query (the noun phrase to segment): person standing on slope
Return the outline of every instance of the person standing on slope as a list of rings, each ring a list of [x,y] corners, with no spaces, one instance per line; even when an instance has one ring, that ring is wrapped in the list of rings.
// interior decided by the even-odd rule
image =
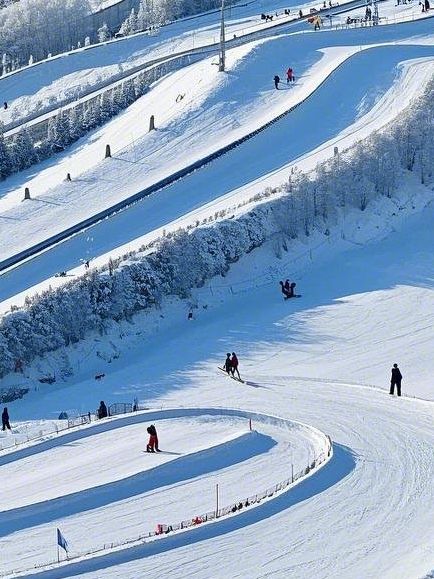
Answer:
[[[227,373],[229,375],[231,372],[232,365],[231,360],[231,354],[229,353],[227,353],[226,360],[225,360],[223,368]]]
[[[11,430],[11,428],[9,420],[9,416],[7,407],[5,407],[2,413],[2,430],[5,431],[6,429]]]
[[[98,414],[98,419],[102,419],[107,417],[108,415],[108,411],[105,403],[103,402],[105,401],[100,401],[100,406],[99,406],[97,414]]]
[[[235,372],[237,373],[239,381],[240,380],[241,380],[240,374],[238,368],[239,363],[236,355],[235,352],[232,352],[231,363],[231,372],[233,377],[235,377]]]
[[[397,364],[395,363],[393,366],[391,373],[391,378],[390,395],[394,395],[394,388],[396,384],[397,391],[397,395],[401,397],[401,387],[402,375],[399,369]]]
[[[294,73],[293,75],[293,70],[290,66],[287,71],[287,83],[294,82],[295,80]]]
[[[275,88],[278,89],[278,87],[280,80],[280,78],[277,74],[276,76],[275,74],[274,79]]]
[[[158,437],[155,425],[150,425],[147,429],[147,431],[150,436],[149,441],[146,448],[147,452],[160,452],[159,445]]]

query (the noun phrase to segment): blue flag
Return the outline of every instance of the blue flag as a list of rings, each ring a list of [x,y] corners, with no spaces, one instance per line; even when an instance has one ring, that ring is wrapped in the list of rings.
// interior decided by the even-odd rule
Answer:
[[[61,547],[67,552],[68,552],[68,544],[65,538],[62,534],[60,530],[57,527],[57,544]]]

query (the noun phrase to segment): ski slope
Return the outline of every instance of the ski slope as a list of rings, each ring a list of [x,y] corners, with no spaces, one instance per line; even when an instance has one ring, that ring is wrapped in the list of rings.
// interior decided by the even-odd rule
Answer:
[[[0,572],[6,573],[8,569],[24,569],[47,560],[51,523],[60,513],[70,521],[69,534],[74,534],[75,552],[88,549],[91,530],[105,519],[108,532],[95,535],[94,545],[98,546],[102,540],[110,542],[112,520],[124,520],[127,524],[119,525],[118,530],[126,538],[142,533],[144,516],[150,531],[158,522],[183,520],[214,508],[214,480],[219,481],[226,505],[243,498],[234,481],[244,477],[243,492],[249,496],[288,476],[288,464],[297,472],[322,452],[325,438],[320,432],[302,425],[262,415],[253,415],[255,430],[249,432],[249,419],[241,413],[215,409],[177,410],[170,412],[176,418],[165,418],[165,412],[139,414],[130,419],[101,423],[35,447],[22,458],[9,454],[4,465],[0,467],[16,484],[6,484],[4,489],[10,499],[3,506],[2,536],[12,533],[29,547],[24,562],[20,546],[3,541]],[[145,425],[157,420],[161,452],[153,455],[143,451],[147,437]],[[42,472],[38,467],[42,459],[45,467]],[[113,456],[120,457],[113,466]],[[23,492],[31,484],[31,492]],[[205,484],[211,492],[203,492]]]
[[[331,436],[335,451],[329,463],[296,487],[256,507],[190,531],[84,558],[61,567],[24,574],[28,577],[130,578],[173,575],[198,579],[218,578],[420,579],[434,568],[434,389],[432,383],[432,355],[434,343],[433,188],[407,177],[394,197],[377,199],[363,211],[348,211],[325,238],[318,233],[294,242],[280,258],[270,242],[236,262],[226,276],[211,280],[184,302],[167,298],[160,309],[138,315],[27,367],[25,376],[9,375],[1,386],[22,382],[32,389],[23,399],[8,404],[13,430],[1,436],[20,440],[26,429],[37,430],[39,420],[54,421],[62,410],[88,412],[101,401],[130,402],[137,397],[143,405],[159,412],[160,446],[169,453],[151,456],[143,452],[147,421],[139,414],[102,422],[15,453],[1,452],[0,575],[56,558],[56,527],[66,536],[72,553],[138,536],[162,522],[177,521],[214,508],[216,483],[225,505],[289,476],[291,463],[304,465],[319,445],[312,433],[261,421],[248,433],[246,420],[226,414],[209,416],[209,407],[231,407],[301,422]],[[4,190],[0,237],[2,251],[18,247],[80,215],[137,185],[153,181],[159,173],[278,115],[324,81],[306,102],[230,153],[156,194],[0,277],[3,311],[13,303],[22,303],[28,286],[32,292],[65,280],[49,278],[56,271],[72,268],[87,257],[96,264],[152,238],[163,228],[174,229],[247,198],[265,186],[282,183],[293,165],[309,170],[321,159],[384,126],[421,93],[433,74],[433,33],[428,20],[369,30],[369,37],[359,30],[280,36],[229,53],[230,74],[205,76],[202,62],[159,82],[141,101],[66,154],[41,167],[39,199],[24,205]],[[88,147],[110,129],[128,147],[109,162],[95,163]],[[167,113],[156,134],[147,135],[137,127],[151,101]],[[298,78],[295,88],[274,91],[270,79],[287,67],[289,51]],[[235,349],[245,384],[227,378],[217,367]],[[403,374],[403,398],[388,395],[391,365],[397,361]],[[83,173],[70,186],[55,186],[69,157]],[[288,277],[295,280],[302,299],[283,301],[277,280]],[[185,80],[193,97],[176,109],[173,98]],[[36,381],[43,373],[56,373],[56,383],[41,385]],[[125,133],[139,130],[130,149]],[[137,154],[150,155],[138,170]],[[163,415],[171,408],[180,409],[177,417]],[[100,197],[86,194],[94,184]],[[65,363],[73,374],[61,374]],[[153,140],[165,140],[165,150]]]
[[[434,403],[410,398],[392,399],[385,390],[392,361],[398,361],[404,376],[404,395],[419,394],[434,400],[431,378],[433,288],[428,265],[434,212],[432,203],[426,210],[394,222],[394,232],[369,244],[356,246],[341,241],[322,254],[296,278],[304,297],[295,303],[282,301],[277,284],[255,287],[254,272],[277,262],[271,247],[263,248],[236,264],[223,283],[237,287],[241,280],[252,279],[248,291],[211,298],[207,287],[197,292],[196,299],[209,307],[198,312],[192,323],[180,316],[182,306],[167,304],[163,309],[166,321],[160,327],[119,339],[114,333],[109,338],[118,345],[120,357],[109,365],[86,356],[76,377],[9,405],[12,416],[50,416],[65,404],[87,406],[100,398],[124,400],[136,395],[147,404],[171,407],[188,402],[189,406],[230,404],[268,413],[275,413],[313,425],[331,435],[335,446],[333,461],[310,480],[280,498],[233,519],[196,530],[193,536],[181,536],[75,563],[64,569],[37,573],[36,577],[133,577],[155,573],[178,572],[182,576],[209,577],[209,566],[218,569],[216,577],[303,577],[309,574],[320,577],[420,577],[433,567],[433,481]],[[83,502],[81,512],[45,510],[36,519],[7,517],[13,534],[0,538],[1,551],[16,560],[30,561],[52,552],[54,527],[60,527],[73,546],[113,541],[143,526],[143,517],[137,522],[134,492],[111,505],[112,517],[107,521],[102,510]],[[239,476],[244,463],[235,464],[233,482],[220,472],[199,482],[210,490],[202,496],[207,504],[212,500],[213,483],[220,482],[225,492],[243,493],[249,489],[247,478]],[[248,383],[239,385],[216,370],[226,351],[235,347],[241,361],[240,371]],[[250,462],[257,478],[286,469],[281,457],[260,468],[261,453]],[[133,459],[139,441],[133,436],[114,435],[113,443]],[[204,437],[211,443],[223,435],[219,425],[206,424]],[[370,227],[361,228],[359,236],[373,233],[378,207],[367,217]],[[197,507],[198,492],[181,502],[186,511]],[[96,383],[88,376],[97,368],[106,372],[104,383]],[[115,477],[118,466],[101,471],[100,478]],[[169,443],[174,427],[160,426]],[[48,492],[75,482],[58,480]],[[181,513],[170,500],[164,513]],[[183,428],[178,427],[176,443],[181,446]],[[241,431],[236,424],[223,434]],[[93,529],[84,540],[85,528]],[[401,541],[395,540],[398,528]]]
[[[0,110],[0,119],[5,125],[26,119],[30,114],[43,113],[55,103],[60,105],[66,100],[75,100],[89,90],[108,82],[117,80],[119,75],[158,58],[169,57],[175,53],[218,43],[220,33],[220,13],[214,12],[192,19],[184,19],[160,28],[155,36],[147,32],[89,47],[84,47],[74,51],[56,56],[0,78],[0,89],[3,99],[8,102],[8,110]],[[229,40],[235,35],[242,36],[258,31],[272,30],[276,23],[291,22],[301,7],[305,12],[316,3],[304,3],[300,5],[285,1],[262,0],[260,5],[255,2],[227,9],[226,31]],[[280,18],[268,23],[260,19],[260,12],[269,10],[280,11]],[[283,15],[283,9],[293,5],[293,13],[289,16]],[[296,29],[308,29],[305,22],[295,22]]]
[[[304,37],[313,44],[311,53],[301,46],[294,53],[295,71],[300,70],[300,78],[290,90],[275,91],[270,85],[267,71],[271,57],[283,64],[291,36],[258,43],[234,50],[228,61],[238,76],[224,80],[217,72],[207,78],[205,74],[207,63],[199,63],[168,77],[119,117],[59,158],[59,163],[41,169],[30,183],[31,192],[40,190],[40,197],[29,204],[21,203],[22,193],[16,188],[0,201],[2,207],[1,258],[8,257],[141,189],[197,158],[260,126],[302,100],[313,91],[311,98],[266,130],[219,159],[126,210],[59,245],[17,269],[4,274],[0,294],[3,312],[24,300],[27,289],[34,285],[37,291],[68,280],[51,278],[59,270],[71,270],[88,258],[105,263],[108,252],[122,254],[160,235],[163,228],[175,228],[208,216],[226,205],[250,198],[256,191],[283,183],[293,165],[306,169],[313,168],[317,162],[332,154],[334,145],[344,148],[390,121],[421,91],[432,76],[434,52],[426,37],[426,23],[415,23],[418,38],[413,40],[413,25],[396,28],[396,33],[411,43],[420,41],[421,45],[375,46],[360,52],[360,46],[321,48],[325,35]],[[154,110],[159,102],[162,118],[157,133],[145,134],[146,124],[140,122],[145,110]],[[115,139],[131,145],[113,153],[114,159],[102,162],[97,159],[106,142]],[[69,170],[75,182],[47,189],[51,183],[61,180]],[[32,222],[32,235],[22,236],[18,224]],[[179,107],[174,101],[185,86],[186,96]],[[21,175],[7,179],[3,187],[27,178]],[[356,78],[360,79],[351,94],[344,88]],[[361,31],[357,30],[348,33],[355,44]],[[76,180],[74,172],[91,168]],[[336,110],[336,93],[343,95]],[[238,74],[242,74],[245,80],[239,87]],[[267,147],[271,138],[277,149]],[[329,110],[335,111],[336,117],[326,115]],[[222,100],[226,103],[222,119]],[[250,83],[246,94],[246,80]]]

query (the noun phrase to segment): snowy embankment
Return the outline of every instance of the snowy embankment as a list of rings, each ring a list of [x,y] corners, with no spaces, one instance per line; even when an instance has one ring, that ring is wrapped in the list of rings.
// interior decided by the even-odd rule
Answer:
[[[295,70],[300,71],[300,81],[288,91],[276,91],[270,87],[268,67],[271,56],[286,65],[287,42],[293,42],[293,37],[254,44],[252,53],[245,47],[232,51],[234,72],[244,75],[242,87],[236,78],[222,77],[216,73],[208,75],[203,62],[169,78],[130,108],[126,113],[60,157],[60,164],[52,167],[52,160],[30,181],[28,171],[6,180],[2,188],[6,194],[1,202],[3,209],[2,246],[5,257],[29,246],[30,241],[36,242],[136,192],[210,152],[257,128],[303,99],[343,60],[354,51],[355,47],[329,49],[319,53],[326,35],[312,36],[294,55]],[[342,104],[347,107],[335,123],[325,126],[320,134],[317,129],[317,116],[292,114],[275,125],[271,136],[278,146],[278,158],[262,157],[265,135],[258,143],[246,144],[237,151],[238,161],[248,172],[247,179],[227,170],[231,165],[215,162],[208,173],[203,173],[175,186],[175,190],[184,185],[198,197],[185,196],[182,191],[174,192],[182,205],[173,217],[178,217],[195,205],[209,200],[288,163],[288,157],[294,160],[322,142],[329,140],[358,118],[358,94],[348,95]],[[432,47],[390,47],[387,52],[375,54],[375,49],[356,55],[338,71],[337,82],[343,85],[356,74],[364,75],[359,92],[366,91],[374,74],[382,92],[392,80],[395,66],[402,58],[432,54]],[[335,74],[323,96],[310,104],[310,108],[331,106]],[[117,140],[123,149],[113,149],[115,158],[95,164],[102,158],[105,144]],[[17,221],[32,221],[32,238],[17,235]],[[156,112],[158,131],[150,135],[145,134],[149,112]],[[37,198],[29,204],[21,204],[24,183]],[[407,36],[412,32],[425,37],[425,30],[419,22],[407,28]],[[430,69],[421,67],[420,79],[421,89],[430,75]],[[250,165],[247,156],[260,153],[261,165]],[[377,125],[390,119],[397,110],[392,108],[387,115],[378,116]],[[52,187],[63,180],[68,171],[72,174],[73,182]],[[359,31],[350,31],[347,40],[360,41]],[[225,179],[215,179],[211,171],[225,172]],[[175,102],[181,88],[187,96],[179,103]],[[316,132],[305,131],[305,122],[313,123]],[[291,130],[301,138],[288,141],[287,136]],[[368,107],[378,95],[369,95],[364,105]],[[208,108],[207,114],[197,118],[201,106]],[[130,218],[129,231],[137,235]],[[86,247],[83,251],[92,257],[92,248]],[[395,27],[399,37],[404,27]],[[251,83],[251,89],[246,93],[246,81]],[[131,123],[136,123],[139,128],[130,130]],[[177,151],[175,164],[173,160],[173,151]],[[222,119],[222,102],[226,102]],[[258,69],[262,81],[258,85]],[[190,89],[200,81],[198,89]],[[116,236],[117,245],[122,241]],[[69,200],[65,208],[65,197]]]
[[[0,570],[30,568],[34,565],[51,561],[50,552],[52,521],[62,519],[62,527],[69,536],[72,555],[98,548],[101,543],[121,542],[153,530],[158,522],[174,523],[214,509],[215,480],[219,483],[223,506],[245,499],[302,470],[320,456],[327,457],[328,439],[316,429],[276,417],[225,408],[189,408],[141,413],[88,427],[34,447],[28,452],[7,455],[6,462],[0,457],[0,468],[7,469],[14,483],[4,488],[8,501],[2,524],[2,537],[13,532],[28,548],[23,561],[20,546],[0,539],[3,554]],[[146,436],[144,423],[157,422],[162,454],[150,455],[144,452]],[[22,495],[21,485],[29,486],[31,480],[32,492]],[[124,522],[117,526],[115,535],[111,522],[120,519]],[[253,420],[255,431],[249,433],[249,418]],[[45,467],[42,472],[37,468],[43,458]],[[101,528],[96,536],[86,530]],[[234,484],[243,479],[243,485]]]

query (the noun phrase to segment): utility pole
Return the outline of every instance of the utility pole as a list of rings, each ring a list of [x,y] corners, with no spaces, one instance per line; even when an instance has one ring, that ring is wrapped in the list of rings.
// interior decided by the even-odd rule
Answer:
[[[222,0],[221,9],[221,20],[220,41],[219,64],[219,71],[221,72],[225,71],[225,34],[224,11],[225,7],[224,4],[224,0]]]

